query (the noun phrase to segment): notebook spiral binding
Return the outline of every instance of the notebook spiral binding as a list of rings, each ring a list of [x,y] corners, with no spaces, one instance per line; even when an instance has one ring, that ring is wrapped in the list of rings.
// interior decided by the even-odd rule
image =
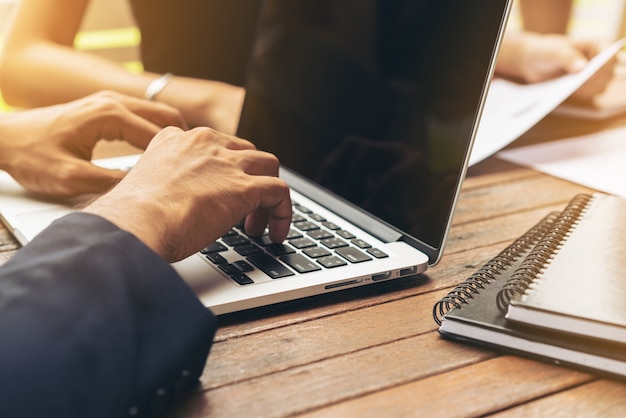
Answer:
[[[458,285],[445,296],[436,303],[433,308],[433,318],[438,325],[441,325],[442,320],[446,313],[455,308],[461,308],[465,304],[489,284],[496,279],[499,274],[512,266],[519,260],[521,256],[529,251],[551,227],[553,223],[558,217],[558,212],[550,214],[484,265],[467,279]]]
[[[522,295],[542,273],[553,257],[579,222],[582,216],[586,211],[593,198],[590,194],[581,194],[574,197],[564,210],[558,217],[550,230],[546,232],[520,265],[513,273],[497,294],[496,301],[498,308],[502,313],[506,313],[509,304],[512,299]]]

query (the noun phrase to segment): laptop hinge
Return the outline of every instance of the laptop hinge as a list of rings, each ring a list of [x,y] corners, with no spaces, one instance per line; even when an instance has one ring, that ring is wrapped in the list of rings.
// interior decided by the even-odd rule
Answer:
[[[366,213],[328,191],[317,185],[313,185],[310,181],[303,177],[286,168],[281,166],[280,177],[286,181],[290,187],[325,207],[329,210],[335,213],[354,224],[383,242],[394,242],[400,240],[403,234],[376,219],[370,214]]]

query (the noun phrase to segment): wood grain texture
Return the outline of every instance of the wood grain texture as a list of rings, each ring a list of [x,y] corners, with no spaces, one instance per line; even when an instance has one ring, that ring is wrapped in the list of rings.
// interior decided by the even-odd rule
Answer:
[[[328,407],[311,413],[310,417],[346,417],[350,416],[367,417],[385,416],[391,409],[395,416],[436,416],[457,417],[485,415],[513,404],[519,404],[545,394],[569,389],[592,379],[590,376],[565,369],[515,357],[504,356],[493,358],[487,358],[480,362],[437,374],[433,376]],[[522,416],[542,416],[543,410],[539,409]]]
[[[494,415],[498,417],[522,417],[539,416],[562,417],[624,417],[626,413],[626,384],[609,380],[599,380],[573,387],[567,390],[562,390],[531,402],[525,403]]]

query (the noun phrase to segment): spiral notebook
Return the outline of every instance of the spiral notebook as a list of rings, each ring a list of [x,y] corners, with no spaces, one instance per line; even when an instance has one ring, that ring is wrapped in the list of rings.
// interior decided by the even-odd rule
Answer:
[[[550,234],[544,237],[522,264],[519,270],[501,294],[504,303],[510,301],[506,318],[509,320],[559,331],[626,344],[626,254],[626,198],[599,194],[578,196],[568,207]]]
[[[576,196],[561,213],[552,213],[535,226],[434,305],[433,316],[443,337],[498,349],[553,363],[567,365],[584,370],[622,378],[626,378],[626,344],[619,338],[606,338],[621,334],[625,328],[623,296],[626,284],[619,276],[626,259],[618,254],[626,243],[626,225],[620,220],[626,212],[626,200],[613,196],[594,194]],[[543,312],[551,321],[527,315],[516,315],[516,321],[508,318],[513,306],[521,309],[536,309],[541,306]],[[578,324],[573,327],[562,318],[576,318]],[[573,292],[568,292],[572,286],[578,288]],[[603,326],[612,327],[608,332]],[[608,307],[613,309],[612,313],[607,312]]]

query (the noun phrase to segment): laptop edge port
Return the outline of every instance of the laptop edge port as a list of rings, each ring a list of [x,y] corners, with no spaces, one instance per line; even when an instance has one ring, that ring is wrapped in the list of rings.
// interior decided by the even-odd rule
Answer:
[[[373,282],[389,279],[391,276],[391,271],[387,271],[387,272],[380,273],[372,275],[371,278]]]
[[[400,276],[404,276],[417,274],[417,266],[413,266],[408,268],[402,269],[400,271]]]

